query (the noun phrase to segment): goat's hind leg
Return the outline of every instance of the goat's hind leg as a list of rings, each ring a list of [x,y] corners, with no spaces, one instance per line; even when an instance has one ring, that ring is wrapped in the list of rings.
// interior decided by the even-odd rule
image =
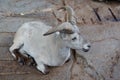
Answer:
[[[16,50],[18,50],[24,45],[19,43],[15,44],[15,42],[9,49],[10,52],[15,59],[18,57],[14,54],[16,54],[15,51]]]
[[[14,53],[16,57],[17,62],[21,65],[25,65],[27,60],[27,57],[21,54],[17,48],[16,50],[15,48]]]
[[[14,55],[15,54],[17,59],[16,59],[20,65],[27,65],[32,66],[36,66],[36,64],[34,58],[29,55],[25,54],[26,53],[21,53],[20,50],[15,49],[14,51]],[[24,54],[24,55],[23,56],[23,54]]]
[[[20,49],[23,45],[24,44],[13,44],[10,48],[9,50],[12,55],[16,61],[17,60],[20,64],[24,65],[24,59],[20,53],[19,51]]]

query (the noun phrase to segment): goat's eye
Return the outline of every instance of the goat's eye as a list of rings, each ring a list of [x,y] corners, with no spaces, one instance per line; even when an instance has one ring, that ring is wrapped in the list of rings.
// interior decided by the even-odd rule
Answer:
[[[74,38],[72,38],[73,41],[77,39],[75,36]]]

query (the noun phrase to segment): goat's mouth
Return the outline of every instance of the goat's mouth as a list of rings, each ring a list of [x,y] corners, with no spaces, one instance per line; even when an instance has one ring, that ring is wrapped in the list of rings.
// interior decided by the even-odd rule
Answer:
[[[91,49],[84,49],[83,47],[82,51],[87,52]]]

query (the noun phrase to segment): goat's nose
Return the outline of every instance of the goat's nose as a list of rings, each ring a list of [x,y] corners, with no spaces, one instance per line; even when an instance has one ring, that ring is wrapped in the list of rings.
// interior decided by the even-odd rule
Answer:
[[[84,46],[82,50],[85,52],[88,52],[90,49],[91,45],[87,44],[85,45]]]
[[[88,45],[88,48],[92,47],[90,46],[92,45]]]

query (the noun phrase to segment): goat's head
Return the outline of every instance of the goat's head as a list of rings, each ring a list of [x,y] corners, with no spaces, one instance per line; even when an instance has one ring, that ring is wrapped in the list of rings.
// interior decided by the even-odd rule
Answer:
[[[66,6],[61,8],[62,9],[66,9],[64,10],[68,11],[68,20],[65,22],[61,24],[57,27],[53,27],[52,29],[48,30],[49,31],[45,33],[44,36],[46,36],[56,32],[57,32],[61,33],[59,35],[67,47],[74,49],[80,49],[84,51],[84,52],[88,52],[90,48],[90,44],[85,40],[83,38],[80,33],[79,28],[77,27],[74,15],[74,13],[73,9],[69,6]]]

